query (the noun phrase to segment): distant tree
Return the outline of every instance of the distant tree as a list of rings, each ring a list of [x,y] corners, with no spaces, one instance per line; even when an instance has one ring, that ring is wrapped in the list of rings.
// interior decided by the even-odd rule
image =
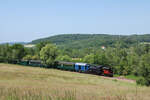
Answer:
[[[58,56],[57,59],[59,61],[68,61],[68,62],[72,61],[70,57],[67,55],[63,55],[65,56]]]
[[[31,55],[27,55],[23,57],[23,60],[32,60],[32,56]]]
[[[38,56],[39,59],[40,57],[40,52],[42,48],[46,46],[49,42],[47,41],[43,41],[39,42],[37,45],[36,43],[35,50],[36,53],[34,54]]]
[[[3,44],[2,46],[1,44],[0,57],[1,61],[3,62],[7,62],[7,63],[12,61],[12,53],[11,46],[8,44]]]
[[[30,48],[25,48],[25,53],[29,55],[33,55],[32,56],[36,54],[36,48],[34,47]]]
[[[95,64],[104,65],[109,65],[108,62],[107,58],[106,57],[105,53],[101,53],[99,54],[95,54],[94,57],[94,62]]]
[[[3,62],[4,61],[3,52],[3,48],[1,44],[0,47],[0,62]]]
[[[132,47],[131,49],[130,47],[130,53],[128,53],[127,58],[127,63],[129,67],[129,72],[128,70],[129,74],[134,74],[132,75],[138,76],[139,71],[138,73],[140,59],[141,57],[134,52]]]
[[[135,46],[134,47],[134,51],[137,55],[141,56],[141,55],[145,54],[145,52],[143,48],[145,48],[144,45],[139,44]]]
[[[139,74],[144,78],[140,80],[143,80],[144,82],[141,82],[143,86],[143,83],[145,84],[144,85],[149,86],[150,86],[150,53],[143,55],[141,60],[140,61],[140,65]],[[138,83],[139,81],[136,82]],[[140,84],[140,83],[139,83],[139,84]]]
[[[88,64],[93,64],[94,62],[94,54],[89,54],[91,55],[87,55],[83,58],[83,62],[90,63]]]
[[[36,44],[37,51],[40,52],[42,48],[46,46],[49,42],[47,41],[41,41],[43,42],[38,42],[40,43]]]
[[[32,60],[39,60],[41,58],[37,55],[33,55],[32,58]]]
[[[15,44],[11,47],[12,53],[12,59],[15,60],[20,60],[26,55],[25,52],[24,46],[20,44]]]
[[[46,46],[41,49],[40,53],[40,57],[43,63],[44,64],[49,66],[53,66],[55,63],[56,58],[58,55],[58,50],[56,46],[52,44],[47,44]]]
[[[150,50],[150,44],[145,44],[144,47],[145,54],[146,52],[147,54]]]

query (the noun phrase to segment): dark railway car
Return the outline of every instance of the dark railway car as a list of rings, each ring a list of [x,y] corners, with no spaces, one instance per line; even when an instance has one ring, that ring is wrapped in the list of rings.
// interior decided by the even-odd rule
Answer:
[[[30,60],[29,63],[30,66],[38,67],[42,67],[43,66],[41,60]]]
[[[99,66],[91,65],[88,71],[88,73],[99,75],[102,75],[103,71],[102,66]]]
[[[84,63],[79,63],[67,62],[59,61],[57,67],[59,69],[72,71],[81,72],[86,72],[89,68],[90,66],[88,64]]]
[[[75,71],[75,68],[74,67],[75,63],[71,62],[58,61],[58,64],[56,68],[63,70]]]
[[[26,66],[29,66],[29,60],[22,60],[18,62],[18,64]]]

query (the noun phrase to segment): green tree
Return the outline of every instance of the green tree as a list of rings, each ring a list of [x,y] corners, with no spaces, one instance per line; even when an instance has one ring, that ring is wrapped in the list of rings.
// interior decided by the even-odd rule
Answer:
[[[38,55],[33,55],[32,58],[32,60],[39,60],[40,59]]]
[[[41,49],[40,53],[40,57],[43,63],[44,64],[50,66],[54,66],[56,58],[58,55],[58,50],[56,46],[52,44],[47,44],[46,46]]]
[[[3,62],[4,61],[3,52],[3,47],[4,46],[0,45],[0,62]]]
[[[36,53],[34,54],[38,56],[37,58],[40,58],[40,53],[41,49],[47,45],[48,43],[48,41],[43,41],[39,42],[37,45],[36,43],[35,50]]]
[[[139,74],[145,79],[141,79],[145,82],[142,83],[146,83],[143,85],[150,86],[150,60],[149,62],[150,58],[150,53],[143,55],[141,61],[140,60],[140,65]]]
[[[31,55],[27,55],[23,57],[23,60],[31,60],[32,58],[32,56]]]
[[[12,61],[12,53],[11,46],[8,44],[5,44],[1,45],[1,46],[0,50],[1,48],[0,52],[0,56],[1,62],[7,62],[7,63]]]
[[[89,54],[91,55],[86,55],[83,59],[83,61],[87,63],[92,64],[94,63],[94,54]]]
[[[65,56],[58,56],[57,59],[59,61],[68,61],[68,62],[72,61],[70,57],[67,55],[63,55]]]
[[[134,74],[132,75],[138,76],[138,72],[140,59],[141,57],[133,51],[133,48],[130,48],[130,52],[128,53],[127,60],[129,68],[129,71],[127,72],[131,72],[128,74]]]
[[[36,54],[36,49],[38,48],[32,47],[30,48],[25,48],[25,53],[29,55],[33,55],[32,56]]]
[[[20,60],[26,55],[25,52],[24,46],[20,44],[15,44],[11,47],[12,53],[12,59],[15,60]]]
[[[37,44],[36,43],[37,52],[40,52],[42,48],[46,46],[49,42],[47,41],[43,41],[41,42]]]

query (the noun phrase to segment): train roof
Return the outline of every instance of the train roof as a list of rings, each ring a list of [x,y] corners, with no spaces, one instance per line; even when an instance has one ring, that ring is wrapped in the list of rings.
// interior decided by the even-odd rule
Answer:
[[[72,65],[76,63],[71,62],[59,61],[57,62],[60,64]]]
[[[77,65],[84,66],[88,64],[86,63],[75,63],[75,65]]]
[[[30,60],[30,62],[34,62],[37,63],[35,62],[40,63],[43,61],[39,60]]]

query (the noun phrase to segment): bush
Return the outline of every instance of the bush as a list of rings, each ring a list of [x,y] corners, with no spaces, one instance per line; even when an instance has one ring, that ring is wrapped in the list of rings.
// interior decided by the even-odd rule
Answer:
[[[63,55],[65,56],[58,56],[57,59],[59,61],[69,61],[67,62],[71,61],[71,58],[67,55]]]
[[[32,58],[32,56],[30,55],[25,55],[27,56],[23,57],[23,60],[31,60]]]
[[[4,60],[4,58],[0,56],[0,62],[3,62]]]
[[[145,86],[150,86],[150,81],[147,79],[143,77],[141,77],[135,82],[139,85],[143,85],[141,86],[147,85]]]

